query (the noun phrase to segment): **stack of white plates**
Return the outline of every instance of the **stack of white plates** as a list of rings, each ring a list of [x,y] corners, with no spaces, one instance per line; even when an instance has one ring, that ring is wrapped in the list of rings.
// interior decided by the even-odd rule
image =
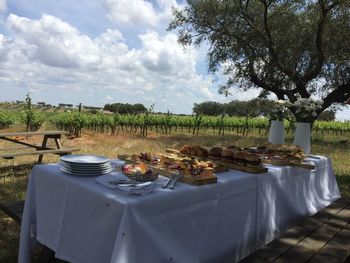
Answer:
[[[72,175],[85,177],[88,176],[96,176],[106,174],[112,172],[112,168],[110,162],[106,157],[91,155],[64,155],[60,159],[61,170]]]

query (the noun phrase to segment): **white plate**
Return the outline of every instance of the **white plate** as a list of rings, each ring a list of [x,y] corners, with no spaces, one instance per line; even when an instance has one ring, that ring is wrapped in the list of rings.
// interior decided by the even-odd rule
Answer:
[[[86,172],[90,173],[97,172],[102,172],[112,170],[114,169],[111,167],[104,169],[73,169],[68,167],[62,166],[60,167],[66,170],[81,172],[81,173]]]
[[[63,155],[65,156],[61,156],[60,160],[65,162],[77,164],[101,164],[109,162],[109,159],[105,157],[101,156],[91,155]]]
[[[96,176],[104,175],[109,173],[112,172],[112,169],[104,171],[94,172],[88,173],[90,172],[78,171],[74,171],[68,170],[63,167],[61,167],[61,170],[66,173],[70,175],[77,176],[85,177]]]
[[[73,169],[90,170],[99,170],[110,169],[112,167],[109,162],[107,165],[96,165],[92,166],[82,165],[74,165],[67,163],[61,162],[60,165],[66,168]]]
[[[78,167],[101,167],[110,166],[110,162],[109,161],[105,163],[98,164],[90,163],[92,164],[87,163],[83,163],[77,164],[79,163],[74,163],[66,162],[61,160],[60,163],[64,164],[65,165],[73,166]]]
[[[74,173],[78,173],[85,174],[83,173],[92,174],[101,173],[105,173],[113,171],[112,167],[111,169],[101,170],[73,170],[68,168],[62,167],[61,168],[61,169]]]

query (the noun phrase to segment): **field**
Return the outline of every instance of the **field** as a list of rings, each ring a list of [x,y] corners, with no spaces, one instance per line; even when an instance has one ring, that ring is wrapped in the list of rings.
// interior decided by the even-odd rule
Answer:
[[[266,143],[265,131],[261,131],[257,128],[249,130],[248,135],[243,136],[240,132],[237,136],[236,130],[226,131],[224,136],[218,134],[211,129],[204,130],[200,130],[199,135],[194,134],[188,130],[172,129],[171,133],[164,134],[156,131],[155,127],[148,130],[147,136],[142,136],[142,132],[132,132],[125,128],[114,135],[110,135],[105,131],[94,129],[83,129],[80,137],[75,137],[65,138],[62,142],[64,146],[73,147],[79,147],[82,153],[90,153],[102,155],[113,158],[122,153],[135,153],[143,151],[157,152],[161,152],[168,148],[178,148],[185,144],[199,144],[205,146],[211,146],[216,145],[223,146],[228,145],[249,146],[260,145]],[[350,159],[350,139],[347,132],[335,134],[318,132],[313,134],[312,153],[319,154],[328,156],[332,159],[338,182],[343,195],[350,196],[350,166],[348,163]],[[24,198],[27,185],[29,170],[13,171],[10,167],[35,162],[35,157],[23,157],[12,160],[0,160],[0,166],[9,168],[0,175],[0,202],[4,202]],[[20,229],[13,220],[7,217],[4,213],[0,212],[0,262],[12,263],[17,261],[19,233]],[[57,162],[59,157],[53,156],[44,157],[45,162]],[[292,141],[291,135],[287,135],[287,143]],[[46,125],[44,129],[52,129],[56,127]],[[6,143],[0,142],[0,147],[5,147]],[[15,131],[12,129],[6,129],[1,131]],[[37,141],[30,141],[40,144],[39,137]],[[18,128],[23,130],[23,126]]]

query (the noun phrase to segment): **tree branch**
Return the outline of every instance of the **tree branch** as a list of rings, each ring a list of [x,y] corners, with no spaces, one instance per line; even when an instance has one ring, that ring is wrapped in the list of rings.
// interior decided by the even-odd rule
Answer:
[[[312,60],[310,63],[309,68],[305,73],[301,80],[300,81],[300,85],[301,85],[305,86],[308,82],[316,77],[321,71],[325,60],[323,48],[323,42],[322,37],[323,39],[324,28],[328,13],[334,8],[341,3],[339,2],[341,1],[336,1],[331,5],[327,7],[326,8],[325,4],[323,0],[318,0],[318,3],[320,7],[320,17],[317,24],[318,24],[317,29],[315,41],[316,50],[317,52],[316,56],[317,56],[315,65]]]
[[[334,103],[343,103],[347,101],[347,100],[350,96],[350,83],[348,83],[340,85],[327,95],[323,100],[324,102],[322,106],[322,109],[318,110],[321,112],[330,106]]]
[[[264,6],[264,25],[265,31],[267,35],[268,39],[268,48],[270,52],[272,59],[276,65],[279,70],[281,70],[281,71],[292,79],[295,79],[295,75],[294,72],[291,71],[284,67],[280,62],[278,56],[275,51],[272,38],[271,32],[268,25],[268,13],[269,5],[266,0],[259,0]]]
[[[257,86],[274,93],[277,97],[279,99],[283,100],[285,95],[283,91],[279,88],[269,85],[259,78],[257,74],[255,72],[252,63],[249,63],[248,65],[250,80]]]

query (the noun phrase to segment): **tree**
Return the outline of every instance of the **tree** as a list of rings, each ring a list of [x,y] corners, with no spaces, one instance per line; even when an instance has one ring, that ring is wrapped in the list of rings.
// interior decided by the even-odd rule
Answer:
[[[221,87],[220,91],[226,93],[233,87],[245,89],[262,87],[261,98],[273,93],[281,100],[287,99],[293,103],[300,97],[305,98],[316,96],[324,101],[316,116],[310,116],[308,121],[313,122],[322,112],[335,103],[344,103],[350,96],[350,0],[188,0],[188,4],[183,10],[173,10],[174,19],[169,26],[169,30],[178,30],[178,41],[184,45],[194,44],[198,46],[205,42],[209,45],[208,57],[209,63],[209,70],[214,73],[221,70],[229,77],[225,86]],[[298,121],[304,121],[303,117],[292,108],[291,109]]]
[[[213,116],[218,116],[224,114],[231,116],[237,116],[241,117],[248,116],[254,117],[263,116],[269,116],[271,110],[276,109],[276,104],[271,100],[267,100],[253,99],[248,101],[244,101],[234,100],[228,103],[221,103],[212,101],[208,101],[200,103],[199,104],[195,103],[193,109],[193,113],[198,114]]]
[[[319,115],[318,120],[321,121],[335,121],[335,116],[336,112],[333,110],[327,110],[323,112]]]
[[[225,111],[225,110],[222,103],[211,101],[206,101],[208,102],[198,103],[200,104],[195,103],[193,109],[193,113],[198,114],[196,115],[200,114],[214,116],[220,115],[224,113]]]
[[[147,108],[142,104],[139,103],[132,105],[128,103],[114,103],[112,104],[107,104],[104,106],[104,110],[108,110],[116,113],[123,114],[134,114],[143,113],[147,112]]]

